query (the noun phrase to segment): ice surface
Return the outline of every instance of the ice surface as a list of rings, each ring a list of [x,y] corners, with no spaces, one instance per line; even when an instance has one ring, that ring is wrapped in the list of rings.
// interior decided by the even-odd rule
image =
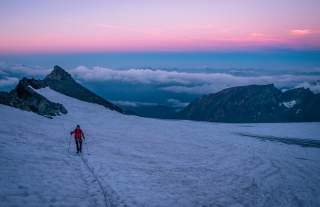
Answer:
[[[127,116],[108,110],[101,106],[79,101],[46,88],[37,90],[51,101],[62,103],[68,109],[68,114],[50,119],[28,112],[0,105],[0,206],[141,206],[162,207],[177,206],[181,207],[196,206],[320,206],[320,147],[310,147],[256,138],[257,136],[283,139],[320,140],[320,123],[246,124],[230,124],[184,121],[177,121],[150,119],[133,116]],[[76,124],[80,124],[87,138],[82,157],[75,154],[74,144],[69,134]]]

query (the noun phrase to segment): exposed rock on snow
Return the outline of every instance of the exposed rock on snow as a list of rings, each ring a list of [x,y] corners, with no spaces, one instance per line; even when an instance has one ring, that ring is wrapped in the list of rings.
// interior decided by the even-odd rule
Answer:
[[[0,93],[0,104],[3,104],[14,107],[24,110],[34,112],[41,115],[49,117],[67,113],[67,111],[62,104],[52,102],[47,99],[33,90],[29,85],[29,84],[37,88],[40,83],[34,80],[22,79],[18,84],[14,90],[9,93],[3,92]]]
[[[283,102],[281,104],[290,109],[291,108],[292,108],[296,105],[296,101],[295,100],[291,100],[293,101]]]

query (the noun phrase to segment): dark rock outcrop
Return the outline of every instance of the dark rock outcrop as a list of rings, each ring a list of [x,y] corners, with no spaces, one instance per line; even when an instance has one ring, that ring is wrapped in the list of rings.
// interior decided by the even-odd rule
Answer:
[[[22,79],[18,84],[15,89],[8,93],[4,92],[0,92],[0,104],[2,104],[18,108],[23,110],[35,112],[36,113],[48,117],[50,117],[62,114],[66,114],[67,110],[63,106],[62,104],[52,102],[47,99],[33,90],[30,86],[34,86],[38,87],[41,82],[37,82],[37,80],[27,79]]]
[[[24,78],[22,79],[21,79],[19,83],[26,86],[30,86],[35,89],[37,89],[44,88],[48,86],[46,82],[43,80],[38,80],[31,78],[33,79]]]
[[[178,114],[179,118],[194,120],[220,122],[237,122],[241,123],[248,122],[291,122],[314,121],[320,121],[320,99],[320,95],[313,94],[310,90],[301,88],[287,91],[283,93],[272,84],[267,85],[254,85],[235,87],[225,89],[217,93],[203,96],[192,102]]]

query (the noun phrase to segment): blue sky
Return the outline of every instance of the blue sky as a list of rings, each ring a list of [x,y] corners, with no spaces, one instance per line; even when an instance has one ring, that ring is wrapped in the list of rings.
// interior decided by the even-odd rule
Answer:
[[[220,69],[241,68],[251,68],[275,71],[309,71],[320,67],[320,51],[296,51],[287,49],[280,50],[274,49],[265,51],[240,51],[218,52],[151,52],[129,53],[76,53],[72,54],[68,53],[58,54],[45,54],[11,55],[0,55],[0,61],[15,64],[37,65],[43,67],[51,67],[56,64],[69,68],[75,67],[80,65],[91,66],[99,66],[117,68],[132,68],[137,67],[168,68],[166,69],[175,68],[195,69],[204,68]]]

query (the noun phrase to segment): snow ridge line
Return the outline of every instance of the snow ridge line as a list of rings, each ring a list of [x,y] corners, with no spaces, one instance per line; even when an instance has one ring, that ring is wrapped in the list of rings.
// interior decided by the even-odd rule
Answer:
[[[92,175],[97,182],[100,189],[103,195],[104,199],[104,203],[106,207],[114,207],[114,206],[108,197],[108,193],[107,192],[104,188],[100,180],[96,174],[94,173],[93,169],[89,166],[88,162],[84,159],[82,155],[80,157],[82,161]]]

